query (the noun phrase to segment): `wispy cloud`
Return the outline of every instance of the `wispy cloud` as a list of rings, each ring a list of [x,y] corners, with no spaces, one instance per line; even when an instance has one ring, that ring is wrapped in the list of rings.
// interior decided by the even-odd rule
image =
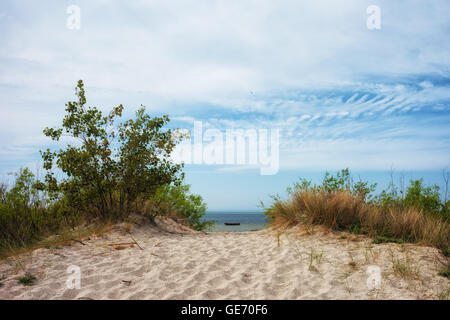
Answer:
[[[176,126],[189,127],[194,119],[222,130],[232,127],[245,128],[281,128],[280,168],[327,168],[348,166],[364,169],[385,169],[393,165],[414,169],[436,169],[449,165],[450,153],[450,62],[449,21],[450,7],[449,1],[378,1],[382,14],[382,29],[374,31],[366,28],[366,8],[372,1],[194,1],[80,1],[82,22],[80,30],[68,30],[65,25],[67,1],[3,1],[0,5],[0,91],[1,97],[0,146],[3,163],[14,163],[13,159],[28,158],[46,143],[41,131],[46,125],[55,125],[64,112],[64,103],[73,97],[73,87],[78,79],[85,80],[89,102],[106,110],[121,102],[133,111],[142,103],[157,113],[170,113]]]

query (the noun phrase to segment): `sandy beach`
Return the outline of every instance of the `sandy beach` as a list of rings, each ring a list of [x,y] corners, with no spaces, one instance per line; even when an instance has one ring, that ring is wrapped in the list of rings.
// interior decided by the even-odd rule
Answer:
[[[346,233],[331,233],[320,227],[311,232],[298,227],[284,231],[267,229],[249,232],[195,232],[170,220],[157,220],[157,226],[147,225],[132,227],[130,235],[119,225],[106,235],[84,239],[83,244],[75,242],[69,246],[37,249],[30,253],[9,258],[0,264],[0,276],[4,276],[0,288],[0,299],[439,299],[448,298],[449,280],[438,275],[441,266],[438,260],[442,257],[437,249],[409,244],[373,244],[371,239]],[[379,289],[369,290],[367,283],[367,266],[378,266],[381,270],[381,283]],[[80,289],[68,289],[66,282],[70,274],[66,271],[70,265],[79,266],[81,273]],[[27,272],[36,276],[35,284],[26,287],[17,280]],[[127,245],[135,240],[137,244]]]

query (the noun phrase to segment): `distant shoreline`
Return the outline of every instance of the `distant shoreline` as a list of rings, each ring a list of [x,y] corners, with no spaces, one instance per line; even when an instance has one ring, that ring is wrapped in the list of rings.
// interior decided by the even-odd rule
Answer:
[[[210,231],[218,231],[243,232],[255,230],[259,230],[264,229],[267,225],[267,217],[261,212],[206,212],[202,219],[216,222]],[[226,225],[226,223],[240,223],[237,225]]]

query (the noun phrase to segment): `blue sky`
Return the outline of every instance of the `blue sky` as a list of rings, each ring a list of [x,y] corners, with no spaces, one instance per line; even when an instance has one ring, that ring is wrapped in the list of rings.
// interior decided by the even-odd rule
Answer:
[[[256,209],[260,200],[268,201],[267,194],[282,193],[299,175],[316,179],[325,171],[349,167],[358,176],[387,183],[390,169],[415,177],[423,176],[428,183],[442,183],[441,170],[450,166],[450,1],[425,1],[211,1],[107,1],[5,1],[0,2],[0,173],[5,174],[24,166],[39,167],[39,150],[50,145],[42,133],[44,127],[58,124],[64,113],[64,103],[73,98],[73,89],[78,79],[84,79],[89,103],[105,110],[122,103],[130,116],[142,103],[154,114],[170,114],[174,126],[191,129],[194,120],[203,122],[204,126],[225,130],[229,128],[280,128],[280,171],[274,176],[260,176],[259,170],[246,166],[222,166],[190,165],[186,167],[187,182],[207,200],[210,209]],[[73,3],[81,8],[81,28],[77,30],[66,29],[67,7]],[[366,8],[373,3],[381,8],[381,30],[368,30]]]

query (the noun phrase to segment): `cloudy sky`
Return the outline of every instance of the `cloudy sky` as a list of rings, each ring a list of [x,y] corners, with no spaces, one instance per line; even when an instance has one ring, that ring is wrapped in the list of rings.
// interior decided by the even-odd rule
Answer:
[[[24,166],[39,166],[39,149],[52,146],[41,130],[46,126],[57,125],[64,114],[64,103],[72,99],[77,79],[85,81],[88,103],[106,111],[122,102],[129,117],[142,103],[154,114],[170,114],[173,126],[192,129],[194,121],[202,121],[204,128],[214,128],[223,132],[228,129],[280,129],[279,172],[272,176],[262,176],[257,168],[246,166],[187,165],[187,182],[207,200],[210,209],[253,209],[271,193],[281,192],[299,176],[317,178],[325,171],[348,167],[363,178],[384,180],[391,168],[412,175],[423,175],[429,183],[440,182],[440,170],[450,165],[450,2],[446,0],[424,1],[368,1],[362,0],[322,1],[208,0],[46,1],[2,0],[0,7],[0,173],[5,174]],[[381,29],[369,30],[366,23],[369,16],[366,11],[371,4],[381,8]],[[81,10],[80,29],[67,29],[67,7],[76,4]]]

